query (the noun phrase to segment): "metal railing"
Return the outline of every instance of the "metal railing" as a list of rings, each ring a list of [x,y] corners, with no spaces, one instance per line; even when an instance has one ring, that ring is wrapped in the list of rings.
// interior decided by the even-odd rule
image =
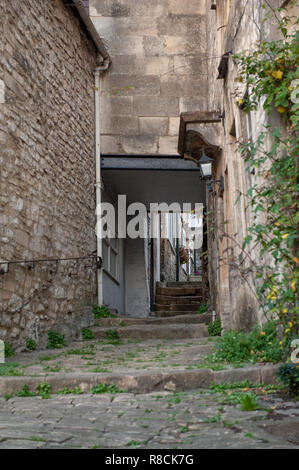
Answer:
[[[101,269],[102,265],[102,258],[95,255],[90,255],[86,256],[79,257],[61,258],[39,259],[35,259],[27,260],[29,259],[22,260],[0,261],[0,274],[4,275],[9,272],[10,265],[14,265],[18,264],[27,266],[27,269],[30,270],[34,269],[36,264],[47,263],[55,263],[55,272],[59,271],[58,270],[58,266],[60,262],[72,261],[76,262],[77,268],[79,267],[79,262],[85,260],[90,260],[93,262],[90,264],[84,265],[84,268],[91,268],[95,267],[97,269]]]

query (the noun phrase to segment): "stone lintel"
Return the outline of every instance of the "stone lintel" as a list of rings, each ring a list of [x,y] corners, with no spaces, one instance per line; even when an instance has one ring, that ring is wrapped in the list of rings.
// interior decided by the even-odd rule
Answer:
[[[197,111],[195,112],[191,112],[181,113],[180,120],[180,125],[178,145],[178,153],[182,156],[184,156],[187,150],[190,151],[200,150],[204,148],[209,156],[215,157],[219,153],[220,149],[219,147],[210,143],[205,139],[203,135],[198,132],[189,130],[187,132],[187,124],[192,123],[212,123],[210,124],[221,122],[222,117],[220,111]],[[192,141],[193,145],[188,144],[188,138]],[[198,138],[198,142],[196,147],[196,135]]]

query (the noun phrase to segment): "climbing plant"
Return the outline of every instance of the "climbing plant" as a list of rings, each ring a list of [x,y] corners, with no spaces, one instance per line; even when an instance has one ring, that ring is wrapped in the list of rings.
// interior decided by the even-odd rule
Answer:
[[[249,251],[253,245],[258,247],[262,261],[255,270],[257,296],[268,318],[273,318],[283,327],[284,335],[281,345],[288,354],[291,339],[299,334],[299,314],[297,297],[299,274],[298,264],[299,264],[297,231],[299,218],[297,198],[298,194],[298,171],[299,139],[298,131],[299,115],[299,32],[290,32],[299,21],[284,15],[284,8],[274,9],[270,7],[265,20],[271,15],[276,17],[279,39],[271,41],[262,40],[258,43],[255,51],[249,54],[238,54],[234,56],[240,72],[237,80],[246,84],[247,92],[244,99],[237,100],[245,112],[254,111],[262,105],[268,115],[276,110],[286,125],[276,128],[268,124],[256,139],[241,143],[240,151],[247,164],[247,170],[255,174],[254,182],[245,196],[254,218],[242,248]]]

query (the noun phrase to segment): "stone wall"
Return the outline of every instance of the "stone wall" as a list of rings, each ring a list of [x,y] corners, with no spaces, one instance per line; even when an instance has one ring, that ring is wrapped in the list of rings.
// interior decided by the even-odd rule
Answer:
[[[1,19],[0,26],[0,79],[5,91],[5,102],[0,105],[1,176],[0,211],[0,259],[5,260],[38,259],[85,256],[91,254],[96,248],[94,229],[95,225],[94,110],[94,80],[93,73],[96,63],[96,49],[82,27],[74,9],[69,6],[70,2],[55,0],[41,2],[37,0],[0,0]],[[34,266],[10,265],[9,272],[0,276],[0,337],[21,348],[29,336],[44,346],[47,331],[53,328],[68,334],[76,334],[90,319],[90,306],[95,302],[95,268],[84,268],[87,262],[82,262],[77,265],[67,262],[58,265],[42,263]]]
[[[221,317],[224,329],[231,328],[249,330],[255,322],[262,323],[264,318],[259,308],[255,293],[252,274],[242,276],[237,266],[242,244],[253,218],[249,210],[246,210],[247,200],[242,195],[237,202],[240,192],[244,194],[257,180],[255,176],[246,171],[245,164],[238,150],[239,143],[250,138],[255,140],[265,125],[271,123],[283,127],[280,117],[274,113],[268,118],[260,105],[255,113],[245,114],[237,103],[238,98],[243,98],[246,91],[243,84],[237,83],[238,69],[230,54],[228,64],[228,70],[225,79],[217,79],[221,56],[227,52],[238,53],[255,49],[255,43],[263,37],[276,38],[277,32],[274,20],[263,22],[266,11],[262,6],[262,2],[251,0],[245,3],[240,0],[220,0],[214,1],[206,0],[207,34],[207,46],[211,58],[208,62],[209,86],[209,110],[220,109],[225,113],[222,129],[219,135],[219,143],[223,152],[215,162],[215,179],[224,176],[225,189],[223,194],[210,195],[208,201],[208,210],[213,212],[217,221],[213,224],[215,228],[209,235],[210,283],[214,306]],[[259,252],[255,247],[251,247],[252,260],[258,260]],[[271,5],[277,7],[287,3],[282,0],[270,0]],[[250,262],[247,258],[242,268],[250,268]],[[211,3],[216,3],[216,9],[211,10]],[[298,15],[298,8],[291,13]]]
[[[112,65],[104,79],[101,93],[102,123],[102,140],[101,151],[105,154],[161,154],[168,155],[177,154],[179,118],[181,112],[206,109],[207,91],[205,6],[205,0],[90,0],[90,16],[96,28],[104,38],[112,58]]]
[[[166,237],[161,240],[161,281],[164,282],[172,281],[176,281],[176,255],[175,248],[171,246],[170,242]],[[180,265],[179,280],[182,281],[186,281],[188,277],[182,265]]]

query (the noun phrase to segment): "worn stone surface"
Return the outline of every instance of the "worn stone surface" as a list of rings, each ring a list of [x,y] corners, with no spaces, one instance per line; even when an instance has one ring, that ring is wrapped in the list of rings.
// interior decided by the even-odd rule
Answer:
[[[82,391],[87,392],[97,383],[112,384],[131,392],[142,393],[162,390],[181,391],[202,388],[208,388],[211,382],[219,383],[223,382],[238,383],[247,380],[256,384],[260,383],[271,384],[276,382],[276,372],[279,365],[271,364],[265,366],[260,364],[234,368],[228,364],[208,362],[207,357],[214,342],[212,338],[205,338],[206,326],[198,322],[197,318],[193,315],[188,324],[176,324],[176,317],[170,319],[171,325],[153,326],[161,319],[145,320],[140,324],[137,318],[136,325],[126,326],[125,318],[117,329],[115,324],[106,325],[106,328],[93,328],[94,334],[102,339],[98,341],[73,342],[67,347],[61,349],[21,353],[8,361],[4,369],[0,369],[0,394],[17,393],[25,383],[33,392],[41,382],[48,382],[54,392],[67,388],[81,387]],[[114,339],[117,333],[120,339]]]
[[[181,448],[299,448],[298,432],[299,406],[293,399],[274,387],[278,365],[272,364],[245,365],[237,369],[225,364],[207,364],[207,356],[217,338],[160,339],[117,341],[108,339],[74,342],[61,349],[20,353],[0,368],[0,449],[27,448]],[[130,319],[124,318],[102,318],[99,323],[119,331],[127,329],[126,322],[141,329],[156,328],[150,324],[163,323],[163,319]],[[241,397],[249,391],[255,394],[258,407],[255,411],[243,411],[239,405]],[[43,400],[40,396],[21,397],[16,395],[25,384],[33,395],[40,384],[48,385],[50,392]],[[100,393],[105,385],[116,387],[115,393]],[[201,325],[193,314],[190,325],[194,329]],[[215,389],[215,384],[234,384],[228,389]],[[170,318],[168,328],[176,324],[176,318]],[[8,369],[10,365],[10,373],[3,376]]]
[[[0,23],[0,78],[3,82],[5,101],[0,103],[1,172],[0,179],[0,260],[45,259],[90,255],[96,247],[94,228],[95,224],[94,157],[94,70],[96,63],[96,52],[95,47],[82,28],[73,9],[61,0],[41,2],[26,0],[21,2],[0,0],[0,9],[3,17]],[[62,263],[56,273],[56,263],[40,264],[34,266],[10,265],[8,274],[0,275],[0,337],[21,348],[25,346],[26,339],[31,338],[41,345],[45,344],[45,333],[52,328],[59,329],[68,336],[77,334],[82,325],[90,322],[90,313],[84,309],[95,302],[95,268],[84,268],[85,261],[77,266],[73,263]]]
[[[198,390],[193,392],[183,393],[164,392],[138,395],[124,393],[115,395],[108,394],[100,395],[69,395],[63,396],[53,395],[49,400],[43,400],[38,397],[26,398],[12,398],[7,401],[0,397],[0,449],[29,448],[101,448],[120,449],[124,448],[175,449],[203,449],[207,448],[220,449],[236,448],[251,449],[284,449],[299,448],[298,431],[299,408],[294,401],[287,407],[284,400],[276,396],[262,396],[259,400],[262,409],[250,412],[241,411],[236,405],[222,404],[224,397],[220,394],[212,394],[207,391]],[[284,415],[286,410],[291,417]]]

